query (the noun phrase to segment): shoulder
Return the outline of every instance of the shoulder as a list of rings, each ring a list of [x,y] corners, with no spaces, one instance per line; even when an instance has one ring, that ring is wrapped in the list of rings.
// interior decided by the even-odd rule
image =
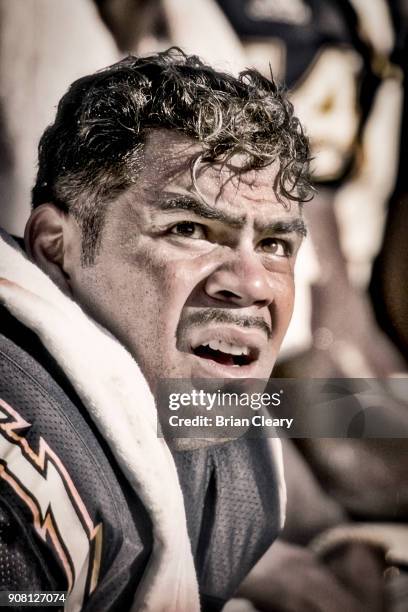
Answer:
[[[85,609],[110,610],[130,596],[146,565],[151,547],[151,528],[148,516],[139,500],[132,494],[114,464],[109,450],[99,438],[73,391],[66,382],[62,373],[44,358],[36,358],[35,352],[26,347],[32,354],[4,335],[0,335],[0,496],[7,520],[24,526],[25,565],[45,568],[60,590],[72,590],[78,601],[89,602]],[[116,579],[112,588],[112,574]]]

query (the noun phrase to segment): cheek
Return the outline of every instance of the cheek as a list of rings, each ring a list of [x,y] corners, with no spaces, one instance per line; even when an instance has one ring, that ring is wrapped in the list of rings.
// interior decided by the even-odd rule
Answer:
[[[145,256],[142,262],[146,283],[157,290],[158,300],[158,306],[161,310],[165,310],[167,314],[180,316],[182,310],[188,302],[195,289],[214,267],[217,260],[212,253],[199,254],[190,252],[176,255],[172,249],[168,249],[162,253],[157,250],[152,257]]]
[[[161,343],[166,344],[175,334],[182,309],[188,298],[194,276],[188,270],[185,262],[173,261],[164,255],[157,252],[153,253],[146,250],[141,256],[134,259],[134,263],[126,265],[120,280],[113,294],[117,296],[123,296],[120,316],[126,315],[129,331],[136,329],[140,339],[145,338],[149,342],[154,342],[158,337]]]
[[[274,313],[275,328],[279,342],[282,341],[291,319],[294,305],[294,297],[295,293],[293,276],[288,276],[280,280],[275,289],[274,309]]]

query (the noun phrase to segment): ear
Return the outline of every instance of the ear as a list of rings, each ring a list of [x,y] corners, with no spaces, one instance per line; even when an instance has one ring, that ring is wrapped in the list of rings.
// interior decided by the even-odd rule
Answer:
[[[45,203],[34,209],[26,225],[24,238],[26,250],[29,256],[54,282],[63,292],[71,296],[72,294],[69,274],[66,272],[64,258],[70,232],[68,230],[68,215],[56,207],[53,203]]]

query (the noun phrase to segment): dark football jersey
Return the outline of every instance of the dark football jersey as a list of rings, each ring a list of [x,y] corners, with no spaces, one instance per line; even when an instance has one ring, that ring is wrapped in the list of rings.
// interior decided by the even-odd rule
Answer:
[[[111,451],[90,420],[84,407],[63,372],[34,334],[1,308],[0,363],[0,590],[69,590],[84,610],[107,611],[129,609],[152,550],[152,526],[145,508],[119,469]],[[243,439],[211,447],[174,453],[185,504],[188,528],[197,571],[203,610],[219,610],[251,568],[274,540],[279,530],[280,521],[277,477],[271,465],[266,440]]]

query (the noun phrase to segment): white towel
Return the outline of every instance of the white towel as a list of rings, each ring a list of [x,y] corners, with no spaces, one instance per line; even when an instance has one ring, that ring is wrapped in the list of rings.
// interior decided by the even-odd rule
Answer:
[[[153,525],[154,544],[150,561],[135,595],[132,611],[157,612],[194,612],[200,609],[197,582],[187,529],[183,498],[174,461],[165,440],[157,437],[157,413],[154,401],[146,381],[134,359],[114,337],[88,317],[74,301],[65,296],[51,280],[35,265],[29,261],[16,244],[3,234],[0,238],[0,300],[18,320],[37,334],[46,348],[57,361],[73,385],[91,417],[111,449],[123,472],[148,511]],[[66,610],[80,610],[81,603],[68,599]]]

